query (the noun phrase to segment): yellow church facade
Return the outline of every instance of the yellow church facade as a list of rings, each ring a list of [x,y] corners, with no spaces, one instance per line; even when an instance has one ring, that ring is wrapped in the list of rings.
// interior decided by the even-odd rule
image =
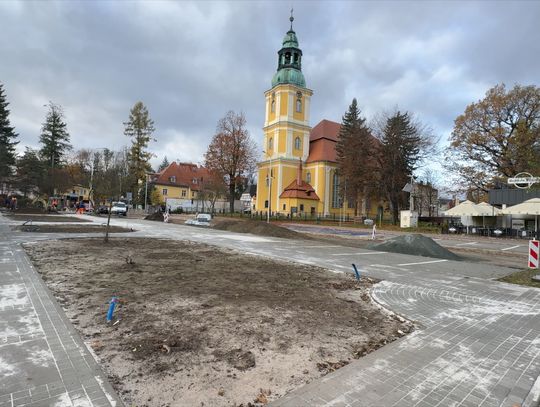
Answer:
[[[341,198],[335,148],[339,135],[339,123],[323,120],[313,128],[310,127],[310,108],[313,91],[306,87],[305,80],[301,68],[302,52],[298,45],[298,40],[292,26],[293,19],[291,16],[291,27],[284,37],[282,48],[278,52],[278,68],[272,80],[272,87],[265,92],[265,101],[264,144],[263,160],[258,163],[257,189],[255,210],[259,212],[295,216],[309,215],[326,216],[345,214],[353,217],[355,213],[354,203],[341,202]],[[369,216],[372,208],[365,207],[362,215]]]

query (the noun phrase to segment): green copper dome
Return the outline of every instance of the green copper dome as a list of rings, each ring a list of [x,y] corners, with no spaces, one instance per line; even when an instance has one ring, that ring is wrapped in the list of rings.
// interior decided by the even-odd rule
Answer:
[[[272,79],[272,87],[273,87],[279,84],[292,84],[296,85],[300,87],[306,87],[305,79],[303,73],[299,70],[292,68],[284,68],[277,71],[274,75]]]
[[[301,69],[301,64],[302,52],[300,48],[296,34],[293,29],[292,24],[294,19],[291,14],[291,28],[286,34],[283,40],[282,47],[278,52],[278,68],[272,79],[272,87],[273,87],[279,84],[292,84],[301,87],[306,87],[305,79]]]
[[[297,48],[299,47],[298,40],[295,32],[291,30],[286,33],[286,34],[283,40],[283,48],[288,48],[292,47]]]

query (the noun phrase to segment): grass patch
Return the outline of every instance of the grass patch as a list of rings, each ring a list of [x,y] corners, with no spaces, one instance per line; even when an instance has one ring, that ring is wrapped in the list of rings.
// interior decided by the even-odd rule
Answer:
[[[540,288],[540,282],[536,282],[531,279],[533,275],[539,274],[539,270],[529,269],[519,271],[499,279],[497,280],[509,283]]]

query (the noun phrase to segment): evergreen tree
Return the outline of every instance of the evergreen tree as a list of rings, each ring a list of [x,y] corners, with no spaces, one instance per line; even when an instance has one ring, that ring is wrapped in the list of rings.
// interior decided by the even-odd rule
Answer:
[[[40,137],[40,142],[42,146],[40,150],[40,157],[44,162],[46,167],[53,169],[61,167],[64,161],[65,155],[72,148],[70,142],[70,136],[68,132],[61,106],[55,104],[51,102],[49,104],[49,110],[46,117],[45,122],[42,127],[42,131]]]
[[[27,147],[24,154],[17,160],[16,167],[16,184],[25,197],[38,190],[44,178],[44,171],[43,164],[36,151]]]
[[[10,125],[8,105],[4,91],[3,84],[0,83],[0,186],[2,186],[13,173],[12,169],[15,164],[16,157],[15,146],[19,143],[16,140],[18,134],[14,132],[14,128]]]
[[[124,134],[132,139],[132,143],[128,157],[132,191],[134,192],[134,199],[136,203],[142,203],[144,200],[144,186],[146,179],[146,173],[153,171],[148,161],[154,155],[147,150],[148,144],[152,138],[152,135],[155,129],[153,120],[150,118],[148,110],[140,100],[135,104],[130,113],[129,121],[124,123],[125,128]]]
[[[381,143],[381,152],[379,159],[381,173],[380,182],[380,186],[384,195],[389,203],[392,213],[393,223],[397,223],[400,209],[405,204],[402,189],[406,185],[417,166],[418,162],[421,158],[421,153],[422,147],[425,141],[421,134],[422,128],[417,124],[413,122],[409,113],[402,113],[398,111],[392,116],[387,118],[382,132]]]
[[[158,172],[160,172],[169,166],[170,164],[166,156],[165,156],[163,160],[158,169]]]
[[[361,112],[357,105],[357,100],[354,99],[342,119],[339,137],[336,147],[338,169],[340,176],[340,180],[341,196],[345,199],[355,202],[355,213],[358,214],[359,202],[366,203],[368,196],[375,164],[374,155],[375,141],[367,124],[365,118],[361,117]]]

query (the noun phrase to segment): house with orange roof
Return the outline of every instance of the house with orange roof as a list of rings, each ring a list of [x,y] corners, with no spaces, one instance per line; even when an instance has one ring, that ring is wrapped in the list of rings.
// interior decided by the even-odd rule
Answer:
[[[173,162],[160,172],[150,175],[149,185],[156,188],[160,196],[160,201],[164,203],[167,207],[171,206],[174,201],[174,209],[180,205],[185,209],[190,209],[195,206],[204,187],[205,180],[209,179],[209,173],[207,169],[192,163],[181,163]]]

